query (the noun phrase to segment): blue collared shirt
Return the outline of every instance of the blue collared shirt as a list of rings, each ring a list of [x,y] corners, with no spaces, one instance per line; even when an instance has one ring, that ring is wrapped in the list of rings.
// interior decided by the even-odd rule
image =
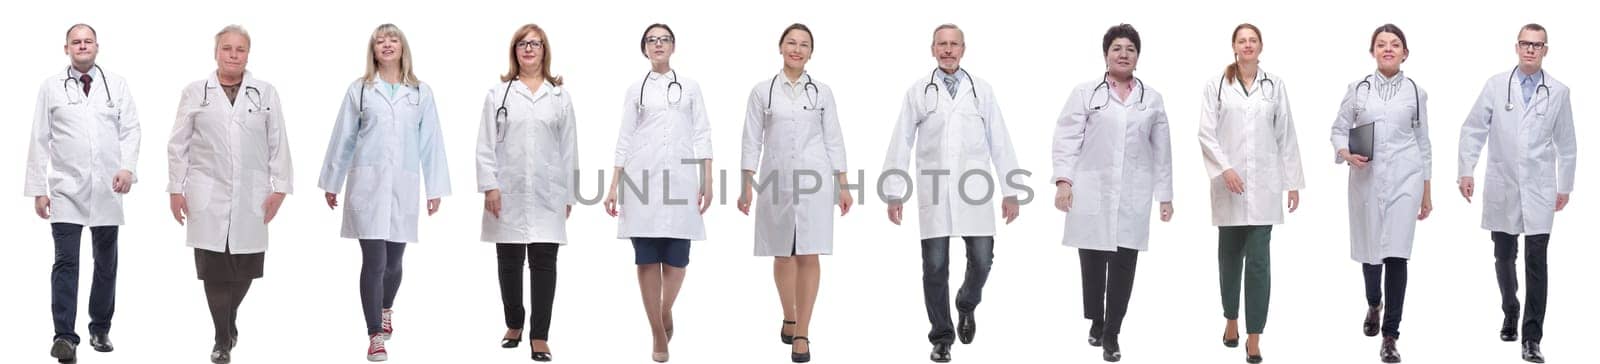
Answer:
[[[1523,74],[1520,69],[1514,72],[1519,81],[1522,91],[1523,106],[1526,107],[1536,93],[1538,85],[1542,83],[1543,73],[1541,70],[1532,75]]]

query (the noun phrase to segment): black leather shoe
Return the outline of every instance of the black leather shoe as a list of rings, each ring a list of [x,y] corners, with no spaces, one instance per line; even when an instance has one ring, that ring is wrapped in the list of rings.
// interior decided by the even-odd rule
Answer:
[[[549,362],[553,360],[551,353],[547,352],[543,352],[533,351],[531,357],[532,360],[538,362]]]
[[[1384,337],[1380,352],[1380,360],[1384,363],[1400,363],[1401,359],[1396,346],[1397,337]]]
[[[1524,340],[1522,343],[1522,360],[1532,363],[1545,363],[1545,359],[1540,348],[1540,344],[1537,342],[1529,340]]]
[[[810,343],[809,338],[802,336],[794,336],[791,340],[805,340],[808,346],[807,352],[791,352],[791,361],[795,363],[806,363],[810,361],[811,357],[809,347]],[[948,352],[946,355],[948,359]]]
[[[93,349],[98,352],[112,352],[114,348],[107,334],[101,333],[103,334],[91,334],[90,340],[90,344]]]
[[[1502,327],[1500,331],[1500,339],[1505,342],[1512,342],[1517,341],[1518,320],[1517,317],[1509,316],[1503,320]]]
[[[1225,336],[1223,339],[1223,345],[1229,348],[1235,348],[1239,346],[1239,337],[1229,338]]]
[[[951,361],[951,356],[950,352],[951,348],[951,344],[947,343],[934,343],[930,357],[930,361],[938,363],[947,363]]]
[[[961,311],[963,312],[959,312],[959,322],[957,332],[959,339],[962,344],[971,344],[975,336],[976,326],[973,312]]]
[[[220,345],[215,345],[210,355],[210,361],[214,364],[227,364],[231,362],[231,356],[229,350]]]
[[[1088,342],[1089,345],[1095,347],[1102,347],[1101,337],[1103,333],[1103,321],[1099,320],[1093,320],[1089,331]]]
[[[1248,355],[1247,353],[1246,362],[1250,364],[1255,364],[1262,363],[1264,360],[1262,356],[1258,355]]]
[[[1107,335],[1101,340],[1103,349],[1102,358],[1108,362],[1118,362],[1121,358],[1120,347],[1116,335]]]
[[[792,345],[795,336],[789,335],[784,332],[788,331],[781,327],[780,330],[780,339],[783,344],[788,345]],[[782,322],[784,326],[792,325],[796,325],[798,323],[796,321],[784,320]]]
[[[1376,337],[1379,333],[1380,329],[1380,325],[1379,321],[1380,317],[1380,306],[1370,306],[1367,312],[1367,314],[1363,323],[1363,332],[1366,337]]]
[[[55,358],[60,362],[65,363],[74,361],[76,358],[76,350],[77,344],[71,342],[64,338],[56,338],[53,342],[51,350],[51,356]]]
[[[503,338],[501,344],[501,348],[515,348],[519,346],[521,339],[519,338]]]

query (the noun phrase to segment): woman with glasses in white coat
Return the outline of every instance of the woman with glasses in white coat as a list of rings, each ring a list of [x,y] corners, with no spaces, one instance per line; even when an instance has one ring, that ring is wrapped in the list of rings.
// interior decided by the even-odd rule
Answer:
[[[576,202],[574,172],[577,167],[577,136],[571,96],[563,86],[563,79],[550,72],[551,44],[544,30],[536,24],[526,24],[518,29],[509,43],[510,69],[488,93],[484,102],[476,152],[477,187],[485,196],[481,241],[496,243],[500,290],[507,330],[500,345],[505,348],[515,348],[521,340],[525,326],[522,287],[522,270],[525,259],[531,275],[529,289],[533,308],[527,320],[532,326],[529,337],[533,361],[546,362],[553,360],[547,342],[556,287],[558,247],[568,242],[565,222]]]
[[[1386,24],[1374,30],[1368,50],[1377,63],[1377,71],[1349,85],[1331,130],[1331,139],[1338,163],[1350,165],[1348,190],[1351,258],[1362,264],[1368,309],[1362,326],[1365,336],[1383,335],[1379,356],[1383,363],[1397,363],[1401,360],[1396,347],[1407,285],[1407,263],[1410,256],[1417,221],[1425,219],[1431,214],[1431,143],[1428,133],[1427,94],[1399,69],[1410,54],[1404,33],[1394,24]]]
[[[417,229],[419,198],[425,192],[419,184],[424,182],[428,215],[438,212],[441,198],[451,193],[441,128],[432,89],[419,81],[414,73],[410,47],[400,29],[392,24],[383,24],[374,31],[369,41],[366,74],[349,85],[331,135],[318,185],[325,192],[325,200],[330,209],[338,206],[337,193],[343,186],[347,192],[341,237],[359,240],[363,259],[360,281],[360,295],[367,328],[369,361],[387,361],[385,342],[393,332],[392,307],[401,281],[403,254],[408,243],[418,242]]]
[[[784,318],[780,338],[783,343],[791,345],[791,360],[799,364],[810,360],[809,329],[820,280],[819,255],[831,254],[834,235],[832,209],[837,201],[842,217],[853,204],[852,195],[840,187],[848,184],[845,146],[832,90],[828,85],[814,81],[805,68],[813,53],[813,35],[807,26],[796,23],[785,29],[778,44],[783,60],[782,72],[753,86],[748,99],[742,146],[742,193],[738,201],[738,210],[747,215],[755,209],[755,255],[774,257],[773,270]]]
[[[1162,96],[1133,75],[1143,48],[1138,32],[1129,24],[1121,24],[1107,29],[1101,47],[1107,65],[1103,77],[1083,83],[1073,90],[1057,121],[1053,142],[1054,181],[1057,187],[1055,206],[1066,214],[1063,245],[1078,248],[1083,290],[1084,318],[1091,320],[1088,343],[1102,348],[1102,360],[1113,362],[1122,359],[1118,337],[1131,295],[1139,252],[1148,249],[1152,199],[1159,201],[1161,222],[1170,221],[1173,214],[1171,152],[1169,129]]]
[[[689,259],[690,241],[706,240],[702,215],[711,205],[711,131],[703,96],[698,83],[680,76],[670,65],[677,38],[666,24],[651,24],[640,39],[640,51],[651,63],[652,69],[626,91],[616,145],[613,177],[604,203],[608,214],[618,219],[618,238],[632,240],[641,294],[653,336],[652,360],[659,362],[668,361],[667,345],[674,331],[672,309],[684,280]]]
[[[187,226],[187,245],[193,247],[197,276],[203,283],[215,331],[211,360],[214,364],[231,362],[231,350],[237,343],[238,310],[254,279],[263,277],[264,256],[268,246],[268,229],[284,199],[293,190],[292,163],[279,94],[271,84],[254,78],[246,69],[252,44],[248,34],[241,26],[231,25],[217,33],[214,50],[218,69],[206,78],[189,84],[183,91],[168,147],[170,208],[178,223]]]
[[[1294,125],[1284,82],[1280,77],[1261,70],[1259,64],[1263,44],[1260,29],[1250,24],[1241,24],[1234,29],[1231,38],[1235,60],[1220,76],[1208,82],[1203,91],[1201,117],[1198,134],[1210,182],[1213,222],[1219,229],[1218,262],[1224,316],[1227,320],[1223,341],[1225,346],[1238,347],[1238,321],[1242,274],[1247,327],[1246,362],[1261,363],[1259,340],[1266,323],[1270,293],[1270,243],[1272,225],[1284,223],[1283,201],[1286,197],[1288,212],[1294,212],[1299,206],[1299,190],[1305,186]]]

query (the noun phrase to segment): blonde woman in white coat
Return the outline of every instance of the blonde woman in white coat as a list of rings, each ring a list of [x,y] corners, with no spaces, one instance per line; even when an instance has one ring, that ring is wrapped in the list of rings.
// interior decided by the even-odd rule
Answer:
[[[684,279],[689,261],[690,242],[706,239],[702,215],[711,205],[711,130],[704,101],[698,83],[680,76],[669,64],[675,49],[675,35],[666,24],[651,24],[640,38],[640,52],[652,63],[651,71],[625,93],[623,118],[619,127],[613,176],[604,204],[609,215],[618,218],[618,238],[632,241],[642,298],[652,331],[653,341],[652,359],[660,363],[669,360],[667,345],[674,331],[672,309]]]
[[[436,214],[442,197],[451,194],[442,133],[432,89],[419,81],[414,73],[410,46],[401,30],[392,24],[384,24],[375,29],[369,41],[366,74],[349,85],[331,136],[318,185],[330,209],[338,205],[336,191],[346,187],[347,194],[341,237],[359,240],[363,258],[360,293],[368,334],[368,361],[387,360],[385,342],[393,332],[392,308],[401,280],[403,254],[407,244],[417,242],[419,195],[425,194],[428,215]],[[425,182],[425,192],[418,182]]]
[[[1208,82],[1203,91],[1199,139],[1211,186],[1213,224],[1219,227],[1219,271],[1224,317],[1228,320],[1222,340],[1227,347],[1238,346],[1239,333],[1237,325],[1242,275],[1247,327],[1246,358],[1249,363],[1261,363],[1259,340],[1266,323],[1270,293],[1270,253],[1271,227],[1284,221],[1283,203],[1286,196],[1288,212],[1294,212],[1299,207],[1299,192],[1305,185],[1296,136],[1285,84],[1282,79],[1259,69],[1262,38],[1259,29],[1249,24],[1240,24],[1232,33],[1232,42],[1236,61],[1227,67],[1221,76]]]
[[[783,343],[791,345],[791,360],[798,363],[810,361],[809,329],[820,280],[819,255],[831,254],[834,234],[832,210],[836,200],[842,217],[854,203],[851,195],[839,186],[848,185],[845,147],[832,91],[826,84],[815,82],[804,69],[813,52],[813,37],[809,27],[796,23],[786,28],[780,37],[779,50],[784,60],[783,72],[753,86],[748,100],[743,137],[742,160],[742,193],[738,201],[738,210],[747,215],[755,209],[755,255],[774,257],[773,270],[784,318],[780,338]]]
[[[213,347],[210,358],[213,363],[229,363],[237,338],[237,319],[240,306],[254,279],[262,277],[264,272],[264,256],[268,246],[268,228],[287,194],[293,193],[293,178],[289,144],[279,94],[271,84],[254,78],[246,69],[252,44],[248,34],[241,26],[231,25],[217,33],[214,47],[217,70],[207,78],[193,82],[184,89],[168,146],[170,207],[178,223],[187,226],[187,245],[193,247],[197,277],[202,280],[215,331]]]
[[[1160,221],[1169,221],[1174,213],[1171,200],[1173,195],[1170,137],[1163,96],[1134,76],[1142,46],[1138,32],[1129,24],[1120,24],[1109,29],[1103,37],[1102,48],[1107,70],[1102,78],[1083,83],[1074,88],[1057,121],[1053,142],[1054,181],[1057,187],[1055,206],[1066,214],[1063,245],[1078,248],[1083,290],[1084,317],[1092,321],[1088,341],[1090,345],[1101,347],[1103,361],[1120,361],[1121,355],[1118,336],[1133,288],[1138,253],[1147,250],[1152,199],[1159,203]]]
[[[1349,85],[1331,130],[1336,163],[1349,165],[1349,216],[1352,259],[1362,264],[1368,309],[1363,324],[1364,336],[1377,336],[1380,332],[1379,315],[1382,314],[1380,360],[1386,363],[1397,363],[1401,361],[1396,346],[1407,284],[1407,268],[1417,221],[1425,219],[1431,214],[1431,143],[1428,133],[1427,94],[1411,79],[1401,72],[1400,66],[1410,54],[1403,31],[1393,24],[1385,24],[1373,32],[1369,52],[1377,63],[1377,72]],[[1372,132],[1370,140],[1351,140],[1351,129],[1370,126]],[[1364,146],[1369,141],[1372,155],[1363,155],[1351,151],[1351,145]]]
[[[558,247],[567,243],[565,222],[576,202],[574,172],[577,167],[576,127],[571,98],[563,86],[563,80],[549,72],[551,46],[544,30],[536,24],[526,24],[518,29],[509,44],[510,69],[489,92],[484,103],[476,154],[478,190],[485,194],[481,241],[496,243],[500,290],[507,330],[501,342],[503,348],[516,348],[525,328],[521,273],[525,259],[531,275],[529,289],[533,308],[527,320],[532,326],[529,336],[533,361],[545,362],[553,360],[547,342],[556,287]]]

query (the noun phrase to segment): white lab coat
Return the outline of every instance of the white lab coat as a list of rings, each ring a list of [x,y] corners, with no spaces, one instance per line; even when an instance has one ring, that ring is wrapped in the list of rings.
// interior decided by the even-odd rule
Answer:
[[[838,195],[837,174],[847,172],[846,151],[832,91],[826,84],[812,81],[807,74],[794,84],[781,74],[775,78],[766,79],[753,86],[748,101],[743,133],[741,170],[755,172],[756,197],[751,206],[755,211],[754,254],[760,256],[832,254],[833,210]]]
[[[920,226],[920,238],[991,236],[996,234],[995,202],[1003,197],[1016,197],[1020,192],[1006,181],[1006,177],[1020,172],[1006,126],[991,86],[974,75],[960,82],[956,96],[951,97],[941,80],[934,80],[934,87],[929,87],[929,74],[925,73],[906,90],[901,112],[889,142],[884,165],[885,175],[881,179],[884,196],[892,200],[908,198],[909,190],[916,192],[918,205],[917,213]],[[908,186],[903,175],[887,175],[898,169],[915,178],[915,184]],[[963,194],[980,203],[970,203],[962,199]],[[909,169],[914,156],[916,161],[915,170]],[[972,175],[961,182],[963,174]],[[937,176],[925,172],[949,174]],[[997,186],[1001,194],[993,193]],[[960,189],[950,187],[959,183]],[[975,83],[977,98],[973,95]],[[1019,174],[1012,182],[1020,180]]]
[[[1115,252],[1119,247],[1143,251],[1148,249],[1149,227],[1153,200],[1170,203],[1173,194],[1170,135],[1163,97],[1139,81],[1125,100],[1109,87],[1101,87],[1103,78],[1078,85],[1073,89],[1057,121],[1053,139],[1054,180],[1071,182],[1074,197],[1072,206],[1066,214],[1063,244],[1075,248]]]
[[[421,190],[419,183],[424,182],[428,200],[449,195],[451,191],[441,128],[431,88],[425,83],[418,85],[402,85],[392,96],[358,78],[349,85],[332,132],[318,185],[324,191],[335,192],[345,185],[344,209],[341,237],[351,239],[370,239],[397,242],[416,242]],[[365,104],[365,118],[360,110],[363,97]]]
[[[1284,80],[1277,76],[1259,70],[1248,96],[1238,80],[1226,85],[1220,75],[1210,79],[1203,89],[1201,117],[1198,135],[1211,186],[1213,225],[1220,226],[1280,225],[1284,220],[1283,192],[1304,189],[1305,184],[1298,144]],[[1228,192],[1222,173],[1231,168],[1244,180],[1244,194]],[[1220,91],[1220,105],[1218,84],[1224,85]]]
[[[268,245],[268,232],[263,204],[271,193],[292,193],[292,168],[289,145],[279,95],[271,84],[255,79],[247,71],[234,101],[230,103],[214,72],[208,78],[192,82],[182,92],[168,147],[169,181],[166,192],[183,194],[187,202],[187,246],[220,253],[247,254],[266,252]]]
[[[1523,235],[1548,234],[1552,230],[1556,195],[1570,193],[1574,190],[1577,149],[1570,99],[1570,89],[1547,73],[1543,75],[1549,93],[1538,92],[1525,107],[1522,103],[1522,90],[1515,80],[1507,86],[1510,72],[1495,75],[1488,80],[1462,126],[1459,144],[1459,178],[1472,176],[1484,144],[1488,143],[1488,161],[1484,179],[1476,184],[1482,187],[1483,216],[1481,227],[1486,230]],[[1508,94],[1515,109],[1505,110]]]
[[[698,83],[671,72],[665,75],[652,72],[645,76],[644,84],[635,83],[626,91],[615,150],[615,167],[622,167],[625,179],[618,186],[620,209],[617,234],[618,239],[643,238],[669,238],[696,241],[705,240],[705,229],[698,205],[703,167],[683,160],[708,160],[712,158],[711,131],[706,108]],[[669,87],[672,97],[678,103],[669,102]],[[675,76],[679,86],[670,86]]]
[[[1350,129],[1374,123],[1373,155],[1365,168],[1350,168],[1348,190],[1351,259],[1366,264],[1381,264],[1384,257],[1409,258],[1422,199],[1424,182],[1431,179],[1431,145],[1427,120],[1427,94],[1402,74],[1398,74],[1390,97],[1384,99],[1381,73],[1366,77],[1371,88],[1359,82],[1350,83],[1331,129],[1331,137],[1335,163],[1346,163],[1338,154],[1338,150],[1350,147]]]
[[[83,94],[80,83],[68,81],[69,71],[64,70],[45,80],[40,86],[29,144],[24,193],[26,197],[47,196],[52,200],[50,222],[77,224],[87,226],[115,226],[124,224],[121,194],[113,192],[113,177],[121,170],[136,172],[141,133],[137,111],[124,78],[91,67],[91,89],[88,95]],[[109,108],[106,104],[108,92],[113,103]],[[107,89],[107,79],[112,87]]]
[[[483,214],[481,240],[485,242],[508,243],[548,243],[563,244],[567,242],[566,227],[567,207],[576,204],[575,173],[578,166],[577,129],[570,92],[545,80],[537,91],[532,91],[520,80],[511,80],[492,87],[485,99],[476,152],[476,163],[478,192],[500,189],[501,209],[498,219],[486,210]],[[504,119],[496,119],[503,100],[507,112]],[[511,86],[509,97],[506,93],[508,82]]]

